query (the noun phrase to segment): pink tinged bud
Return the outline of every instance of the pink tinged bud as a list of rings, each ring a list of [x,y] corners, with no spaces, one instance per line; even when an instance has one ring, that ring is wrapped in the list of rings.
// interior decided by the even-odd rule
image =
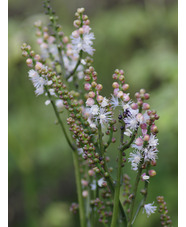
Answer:
[[[90,91],[91,85],[89,83],[85,83],[84,88],[84,89],[88,91],[89,89]]]
[[[89,75],[85,75],[84,79],[87,81],[91,81],[89,80],[91,79]]]
[[[40,55],[36,54],[34,57],[35,60],[38,61],[41,59]]]
[[[88,93],[88,95],[90,98],[94,98],[95,96],[95,92],[91,91]]]
[[[112,87],[115,88],[119,88],[119,84],[117,82],[113,82]]]
[[[123,87],[124,92],[125,91],[129,89],[129,84],[123,84],[122,89]]]
[[[153,124],[151,127],[151,132],[154,133],[158,133],[158,129],[156,125]]]
[[[143,124],[140,124],[141,129],[146,129],[147,128],[147,124],[145,123],[141,123]]]
[[[80,20],[75,20],[73,23],[73,25],[77,28],[80,26],[81,22]]]
[[[132,103],[131,106],[132,109],[134,110],[138,109],[138,104],[136,103]]]
[[[136,91],[135,96],[137,99],[140,98],[140,94],[141,93],[137,92]]]
[[[144,121],[144,118],[142,113],[138,113],[136,117],[137,121],[142,122]]]
[[[147,103],[143,103],[143,110],[147,110],[150,109],[150,105]]]
[[[63,39],[63,43],[66,43],[64,44],[68,43],[69,39],[67,36],[64,36]]]
[[[119,91],[117,95],[118,98],[122,98],[124,94],[122,91]]]
[[[85,189],[82,193],[83,198],[84,197],[87,197],[88,195],[88,191],[86,190]]]
[[[43,66],[43,64],[39,62],[37,62],[35,66],[36,71],[37,70],[41,70]]]
[[[144,140],[145,141],[149,141],[150,137],[148,134],[144,135],[143,141]]]
[[[30,67],[34,66],[33,65],[33,62],[31,58],[29,58],[26,60],[26,64]]]
[[[42,44],[43,40],[42,38],[38,38],[37,41],[37,42],[39,45]]]
[[[120,75],[119,78],[120,81],[124,81],[125,79],[124,75]]]
[[[102,184],[102,187],[106,187],[107,186],[107,182],[105,180]]]
[[[103,96],[99,95],[97,97],[97,101],[100,102],[103,100]]]
[[[149,93],[145,93],[144,95],[144,99],[147,100],[150,98],[150,94]]]
[[[103,87],[102,84],[98,84],[96,87],[98,91],[101,91]]]
[[[124,71],[123,70],[119,70],[119,73],[122,75],[124,75]]]
[[[155,113],[154,117],[157,121],[159,118],[160,117],[156,114]]]
[[[140,94],[145,94],[145,89],[140,89]]]
[[[88,98],[86,102],[87,107],[88,106],[90,106],[94,105],[95,102],[94,101],[92,98]]]
[[[138,146],[142,146],[143,144],[143,139],[139,137],[135,140],[135,144]]]
[[[140,98],[137,102],[138,105],[141,106],[142,106],[143,102]]]
[[[113,92],[116,97],[119,91],[119,88],[114,89],[114,92]]]
[[[89,176],[94,176],[95,174],[94,170],[89,170],[88,172]]]
[[[88,181],[87,181],[83,179],[82,178],[81,183],[83,186],[88,186]]]
[[[78,38],[79,36],[79,32],[76,30],[72,32],[72,36],[75,38]]]
[[[124,93],[123,98],[124,101],[126,102],[130,100],[130,96],[129,95]]]
[[[84,29],[83,28],[79,28],[78,32],[79,30],[79,34],[84,34]]]
[[[89,25],[90,24],[90,20],[86,19],[88,20],[84,21],[85,25]]]
[[[147,135],[147,129],[142,129],[142,131],[143,137],[146,133]]]
[[[116,80],[117,78],[117,74],[113,74],[112,77],[112,78]]]
[[[157,162],[156,164],[156,160],[152,160],[151,163],[152,166],[156,166]]]
[[[154,170],[149,170],[148,172],[149,176],[153,177],[154,176],[156,175],[156,171]]]
[[[46,32],[44,32],[43,36],[44,40],[47,40],[49,37],[48,33]]]
[[[78,8],[77,11],[77,13],[81,14],[86,10],[83,8]]]

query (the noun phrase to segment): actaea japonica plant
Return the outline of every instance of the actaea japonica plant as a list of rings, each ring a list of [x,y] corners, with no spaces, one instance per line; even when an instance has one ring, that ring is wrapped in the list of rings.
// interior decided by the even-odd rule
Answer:
[[[42,95],[46,96],[45,104],[52,106],[58,123],[61,128],[64,135],[72,152],[75,171],[76,183],[78,199],[78,203],[73,203],[70,209],[73,213],[79,213],[80,227],[94,227],[99,221],[104,226],[110,227],[122,226],[131,227],[135,222],[140,211],[146,212],[147,218],[158,209],[153,202],[147,204],[148,186],[150,181],[156,174],[155,168],[158,155],[158,140],[157,136],[158,130],[156,123],[159,117],[155,110],[151,110],[147,101],[151,96],[143,89],[136,93],[133,100],[128,92],[129,86],[126,82],[123,70],[116,69],[112,77],[114,81],[112,85],[113,91],[110,97],[103,97],[101,94],[103,87],[98,81],[98,75],[93,66],[93,59],[89,56],[93,56],[95,50],[93,47],[94,33],[91,31],[89,17],[84,13],[84,8],[78,8],[75,14],[76,18],[73,23],[75,28],[70,37],[66,36],[58,22],[58,18],[47,0],[43,4],[50,21],[48,27],[43,25],[41,21],[35,22],[37,41],[41,50],[41,54],[36,54],[28,44],[24,43],[22,46],[22,55],[27,58],[26,63],[30,69],[28,73],[29,78],[33,84],[36,96]],[[160,216],[162,226],[172,226],[164,198],[158,195],[157,200],[159,207]],[[117,140],[119,144],[117,154],[117,166],[116,175],[112,174],[113,169],[109,163],[110,159],[108,149]],[[130,178],[125,171],[125,164],[130,163],[132,170],[136,172],[135,185],[131,185]],[[138,191],[140,180],[144,185],[140,192],[141,200],[138,205],[136,199]],[[68,117],[65,125],[61,117],[64,111],[68,112]],[[67,128],[71,131],[72,139],[67,132]]]

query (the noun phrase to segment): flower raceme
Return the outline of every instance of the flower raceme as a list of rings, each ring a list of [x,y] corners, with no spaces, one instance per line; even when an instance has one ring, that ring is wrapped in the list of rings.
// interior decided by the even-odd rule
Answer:
[[[123,222],[125,226],[131,227],[135,200],[139,180],[143,181],[145,185],[145,192],[152,177],[156,175],[154,168],[158,155],[158,139],[157,137],[158,129],[155,123],[159,118],[155,110],[150,110],[150,106],[146,101],[151,97],[144,89],[140,89],[140,91],[135,93],[134,99],[130,98],[129,86],[126,82],[123,70],[116,69],[112,77],[114,81],[112,85],[113,91],[109,98],[100,94],[104,86],[98,82],[98,75],[91,63],[94,61],[88,55],[92,56],[95,50],[93,47],[94,34],[91,30],[88,16],[84,14],[84,8],[79,8],[75,14],[76,18],[73,23],[75,28],[70,37],[66,36],[60,25],[57,24],[57,19],[47,0],[44,4],[50,19],[50,29],[44,25],[39,21],[35,23],[37,39],[42,54],[37,54],[31,49],[30,45],[23,44],[22,49],[23,56],[27,58],[26,62],[29,68],[28,77],[32,82],[37,96],[44,94],[46,97],[45,105],[50,106],[54,109],[55,114],[69,145],[73,149],[73,154],[77,154],[74,160],[76,170],[78,198],[79,205],[73,203],[71,209],[75,214],[79,208],[81,226],[85,227],[86,223],[85,212],[90,218],[89,222],[95,223],[97,221],[104,224],[110,224],[112,227],[117,226],[117,222]],[[124,192],[124,203],[122,204],[120,200],[120,180],[122,177],[122,173],[121,169],[126,165],[127,160],[131,165],[131,169],[137,172],[136,182],[133,193],[131,191],[130,178],[125,174],[123,178]],[[118,160],[117,177],[115,180],[111,175],[113,168],[109,164],[110,158],[107,149],[118,140],[119,144],[117,162]],[[143,204],[144,210],[148,216],[156,211],[156,207],[152,204],[145,204],[146,194],[144,193]],[[71,133],[73,141],[69,138],[61,118],[64,111],[68,113],[67,124]],[[127,148],[132,148],[132,151],[127,153]],[[98,215],[92,214],[93,209]],[[122,219],[118,221],[119,213]],[[93,220],[97,215],[99,220]],[[120,115],[115,116],[118,110]],[[124,210],[127,206],[127,212]]]

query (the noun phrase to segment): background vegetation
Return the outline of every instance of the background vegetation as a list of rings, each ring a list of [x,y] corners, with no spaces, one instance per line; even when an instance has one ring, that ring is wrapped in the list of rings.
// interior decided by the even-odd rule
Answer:
[[[70,34],[73,28],[73,16],[77,7],[85,7],[91,21],[91,25],[96,37],[94,46],[96,50],[94,57],[94,66],[99,76],[99,80],[104,86],[104,95],[109,95],[112,90],[112,74],[115,68],[124,69],[127,82],[129,83],[131,96],[142,87],[151,94],[151,107],[157,111],[160,116],[158,123],[159,131],[159,160],[156,168],[157,176],[153,178],[150,184],[149,202],[154,201],[157,195],[164,195],[175,227],[177,226],[177,1],[155,0],[91,0],[87,1],[83,0],[54,0],[52,4],[57,13],[66,34]],[[47,17],[43,14],[42,1],[32,0],[9,0],[9,227],[72,227],[77,226],[78,216],[73,216],[69,211],[70,204],[76,200],[76,195],[73,164],[70,150],[58,126],[54,125],[55,117],[51,107],[44,105],[44,99],[40,97],[36,98],[34,94],[32,85],[27,77],[28,69],[21,54],[20,46],[25,41],[31,44],[35,50],[39,49],[36,42],[33,24],[35,20],[41,19],[47,23]],[[159,215],[155,214],[147,219],[145,215],[140,215],[136,226],[155,227],[160,226]],[[131,174],[130,165],[126,168]],[[114,152],[113,148],[110,153]]]

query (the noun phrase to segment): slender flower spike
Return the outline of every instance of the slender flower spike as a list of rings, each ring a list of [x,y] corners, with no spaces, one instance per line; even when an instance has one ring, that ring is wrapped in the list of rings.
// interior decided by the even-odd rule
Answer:
[[[143,214],[145,210],[146,213],[148,218],[153,212],[154,214],[157,208],[157,206],[153,206],[154,202],[152,203],[146,204],[144,205]]]

